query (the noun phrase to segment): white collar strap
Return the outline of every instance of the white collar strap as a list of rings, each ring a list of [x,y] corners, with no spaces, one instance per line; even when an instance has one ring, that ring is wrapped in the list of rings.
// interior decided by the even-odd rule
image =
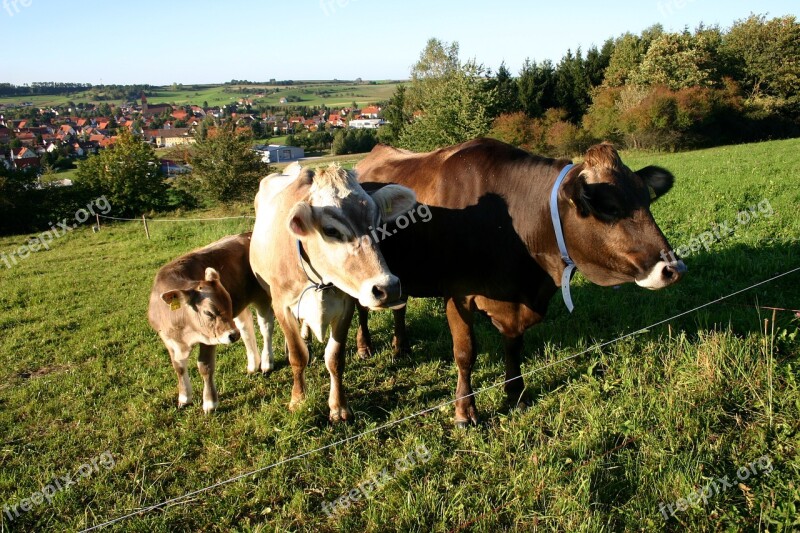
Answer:
[[[550,195],[550,212],[557,243],[561,257],[566,266],[562,274],[561,281],[562,297],[569,312],[573,312],[574,306],[571,297],[569,284],[576,267],[575,263],[571,259],[567,251],[558,208],[558,192],[562,183],[569,171],[575,165],[569,164],[562,169],[555,182]]]

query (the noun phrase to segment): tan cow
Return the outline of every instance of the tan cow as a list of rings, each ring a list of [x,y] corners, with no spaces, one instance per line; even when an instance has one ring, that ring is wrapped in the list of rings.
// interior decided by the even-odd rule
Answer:
[[[344,353],[347,334],[354,310],[354,299],[368,308],[399,308],[405,304],[399,280],[389,272],[379,248],[369,234],[382,220],[391,221],[415,205],[415,194],[403,186],[389,185],[370,196],[360,186],[354,174],[334,165],[314,173],[295,164],[287,168],[284,174],[274,174],[263,179],[255,202],[256,219],[250,252],[250,262],[257,279],[271,295],[275,314],[285,334],[294,381],[289,409],[294,410],[305,397],[304,371],[309,355],[300,329],[308,329],[322,342],[329,327],[331,331],[325,351],[325,361],[331,380],[329,403],[331,421],[347,420],[351,415],[341,383],[344,367]]]
[[[193,347],[199,343],[198,369],[204,381],[203,398],[203,410],[208,414],[218,406],[218,397],[213,378],[215,366],[215,345],[220,344],[231,344],[241,337],[245,344],[248,358],[247,371],[252,374],[260,368],[263,373],[273,369],[272,335],[274,319],[268,295],[256,280],[250,267],[249,256],[251,232],[238,235],[229,236],[178,258],[161,268],[157,274],[151,291],[148,316],[150,324],[157,332],[166,346],[178,378],[178,407],[191,403],[192,389],[187,369],[188,357]],[[259,355],[251,314],[248,307],[251,303],[256,309],[264,343],[263,352]]]

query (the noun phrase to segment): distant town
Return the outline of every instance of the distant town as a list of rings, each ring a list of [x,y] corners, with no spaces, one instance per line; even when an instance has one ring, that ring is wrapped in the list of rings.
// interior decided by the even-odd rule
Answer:
[[[345,128],[374,130],[384,124],[380,105],[368,105],[359,109],[353,106],[337,108],[295,106],[284,97],[280,101],[290,112],[269,113],[256,110],[253,100],[262,95],[254,94],[252,98],[240,98],[237,102],[222,106],[151,104],[143,92],[138,100],[116,106],[108,103],[82,103],[75,106],[39,107],[35,119],[25,118],[7,119],[5,114],[25,108],[36,108],[33,102],[25,101],[14,104],[0,104],[0,164],[11,170],[40,170],[48,162],[57,168],[72,168],[71,162],[114,145],[119,129],[126,129],[157,148],[171,148],[194,142],[199,129],[229,118],[239,127],[253,128],[255,142],[252,148],[261,154],[263,162],[272,163],[296,160],[305,156],[303,147],[267,143],[264,139],[305,132],[328,131]],[[162,169],[167,175],[188,171],[181,163],[162,158]],[[71,185],[69,178],[52,183],[58,185]],[[291,113],[299,109],[308,109],[308,113]]]

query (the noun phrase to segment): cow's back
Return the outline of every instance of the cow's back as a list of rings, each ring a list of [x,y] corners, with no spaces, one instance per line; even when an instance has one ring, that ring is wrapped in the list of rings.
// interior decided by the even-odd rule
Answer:
[[[553,160],[536,157],[500,141],[486,138],[472,141],[426,153],[415,153],[378,144],[356,167],[361,183],[397,183],[411,188],[416,192],[418,201],[429,205],[454,209],[460,209],[476,203],[484,195],[494,193],[506,196],[520,185],[516,182],[527,179],[526,170],[531,169],[536,170],[540,163],[549,164]]]
[[[492,139],[480,139],[424,154],[416,154],[384,146],[378,147],[358,165],[359,179],[368,189],[386,183],[396,183],[410,187],[417,193],[418,201],[429,206],[431,213],[429,222],[416,222],[403,229],[389,227],[390,236],[381,241],[381,248],[390,269],[402,280],[404,288],[413,296],[436,296],[448,294],[477,294],[505,301],[529,300],[526,295],[537,298],[542,284],[554,285],[529,251],[529,239],[538,229],[545,213],[530,209],[527,195],[546,194],[547,173],[555,160],[533,156],[528,153]]]
[[[249,252],[251,237],[251,231],[241,234],[229,236],[204,247],[185,254],[162,267],[156,275],[151,293],[148,315],[151,325],[158,330],[167,316],[170,320],[177,311],[173,311],[162,301],[160,296],[163,292],[177,288],[189,288],[191,282],[197,282],[204,279],[206,267],[214,268],[219,274],[221,283],[231,297],[233,305],[233,313],[236,317],[252,300],[253,295],[263,292],[250,267],[249,260]]]

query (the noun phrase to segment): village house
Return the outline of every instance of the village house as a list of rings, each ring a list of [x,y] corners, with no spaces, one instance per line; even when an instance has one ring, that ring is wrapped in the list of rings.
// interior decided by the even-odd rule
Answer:
[[[195,138],[191,136],[189,128],[170,128],[168,129],[146,130],[143,135],[145,141],[155,144],[158,147],[170,147],[185,144],[195,143]]]
[[[20,170],[28,168],[38,168],[40,165],[39,160],[39,156],[30,148],[24,146],[19,148],[12,148],[10,156],[12,169],[16,170]]]

